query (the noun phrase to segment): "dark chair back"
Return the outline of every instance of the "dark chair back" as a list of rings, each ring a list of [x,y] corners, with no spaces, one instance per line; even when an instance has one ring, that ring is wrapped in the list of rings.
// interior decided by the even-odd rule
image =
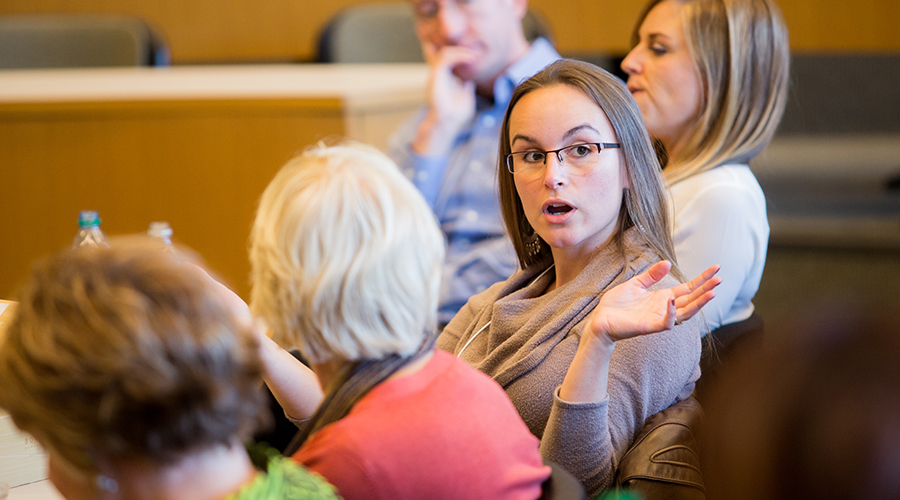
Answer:
[[[380,3],[354,5],[340,11],[326,24],[319,37],[317,62],[328,63],[420,63],[424,61],[419,42],[415,32],[415,16],[410,2],[378,2]],[[549,25],[539,13],[529,9],[523,21],[523,30],[529,42],[541,36],[552,41]]]
[[[750,347],[762,343],[764,332],[764,325],[760,316],[755,311],[748,319],[730,324],[723,325],[709,333],[709,338],[704,340],[700,361],[701,377],[697,384],[697,398],[703,401],[715,379],[731,358]]]
[[[169,51],[161,37],[145,22],[134,16],[110,15],[49,14],[45,15],[13,15],[0,17],[0,69],[21,69],[169,65]]]
[[[587,500],[587,495],[582,485],[572,474],[553,462],[545,461],[545,464],[551,466],[551,476],[542,484],[542,494],[539,500]]]

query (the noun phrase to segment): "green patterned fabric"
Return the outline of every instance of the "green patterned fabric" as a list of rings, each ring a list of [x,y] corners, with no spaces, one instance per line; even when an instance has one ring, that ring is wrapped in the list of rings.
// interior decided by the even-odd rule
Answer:
[[[273,499],[296,500],[333,500],[340,499],[333,486],[328,483],[319,475],[309,471],[299,464],[288,458],[283,457],[276,451],[272,450],[266,454],[270,454],[266,473],[260,473],[253,482],[245,486],[236,494],[230,496],[225,500],[268,500]]]
[[[644,496],[639,493],[635,492],[629,492],[628,490],[616,489],[611,489],[597,496],[594,500],[644,500]]]

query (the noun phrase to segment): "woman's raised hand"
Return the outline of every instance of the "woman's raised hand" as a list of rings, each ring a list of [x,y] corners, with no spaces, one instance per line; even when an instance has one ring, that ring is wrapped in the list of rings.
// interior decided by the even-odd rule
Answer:
[[[718,265],[712,266],[691,281],[670,288],[658,290],[648,290],[651,286],[657,283],[666,276],[671,268],[670,261],[660,261],[643,272],[607,291],[603,296],[588,320],[586,329],[595,335],[603,337],[612,342],[640,335],[669,330],[675,325],[691,318],[707,303],[715,296],[713,289],[721,283],[721,279],[713,276],[720,270]]]

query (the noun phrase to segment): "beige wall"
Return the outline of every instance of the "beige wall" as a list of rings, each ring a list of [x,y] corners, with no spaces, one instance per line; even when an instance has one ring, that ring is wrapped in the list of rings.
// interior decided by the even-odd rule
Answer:
[[[140,15],[158,25],[169,40],[174,63],[200,62],[277,61],[309,60],[314,57],[317,34],[328,18],[345,6],[360,3],[364,0],[232,0],[226,3],[213,0],[15,0],[3,0],[0,4],[0,14],[47,12],[120,12]],[[900,3],[896,0],[780,0],[791,34],[793,50],[814,52],[833,51],[900,52],[900,37],[895,34],[900,21]],[[626,50],[633,23],[645,0],[531,0],[531,6],[547,16],[556,35],[558,48],[564,53],[585,53],[622,52]]]

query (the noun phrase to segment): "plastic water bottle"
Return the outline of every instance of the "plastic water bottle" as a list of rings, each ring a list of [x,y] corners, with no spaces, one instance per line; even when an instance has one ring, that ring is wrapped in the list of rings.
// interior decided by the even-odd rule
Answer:
[[[167,245],[171,247],[172,243],[171,239],[173,232],[168,222],[151,222],[147,232],[148,236],[162,240]]]
[[[78,222],[80,229],[73,242],[73,247],[92,246],[109,246],[105,235],[100,228],[101,219],[100,219],[97,211],[80,211]]]

